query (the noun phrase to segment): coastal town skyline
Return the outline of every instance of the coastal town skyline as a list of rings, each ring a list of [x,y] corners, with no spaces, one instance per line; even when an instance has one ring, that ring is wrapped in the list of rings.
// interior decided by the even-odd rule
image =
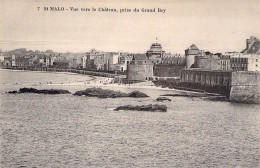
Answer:
[[[146,53],[149,49],[151,45],[151,44],[156,43],[161,44],[163,47],[163,49],[166,48],[163,44],[164,44],[159,41],[157,37],[156,37],[154,41],[150,42],[147,46],[145,50],[144,48],[143,51],[139,52],[132,52],[119,49],[115,50],[103,50],[96,47],[90,48],[86,48],[83,50],[76,50],[68,51],[70,50],[65,51],[55,50],[52,48],[45,48],[41,50],[38,48],[42,48],[41,47],[37,48],[29,48],[25,46],[21,45],[21,47],[13,48],[6,50],[2,48],[0,48],[0,51],[3,52],[7,52],[20,49],[25,49],[29,51],[34,51],[34,52],[38,51],[41,52],[52,51],[56,53],[85,53],[89,52],[94,49],[100,52],[123,52],[136,54],[141,53]],[[204,49],[202,50],[206,52],[219,53],[223,53],[223,54],[231,52],[236,52],[238,53],[243,51],[244,50],[245,42],[243,39],[242,44],[243,44],[242,48],[235,50],[225,51],[221,52],[213,50],[214,52],[211,50]],[[182,52],[173,52],[165,50],[166,53],[176,54],[180,54],[183,56],[184,56],[184,52],[189,46],[195,44],[193,45],[199,46],[198,43],[193,43],[185,47]],[[258,36],[252,36],[252,35],[248,37],[254,37],[258,38]]]
[[[72,2],[68,1],[40,1],[34,2],[25,0],[13,3],[8,1],[2,0],[1,11],[1,25],[0,48],[3,50],[12,50],[18,48],[26,48],[30,50],[52,50],[58,52],[86,52],[93,48],[98,50],[111,52],[120,50],[132,53],[144,53],[157,38],[166,52],[177,53],[181,53],[192,44],[196,44],[199,48],[215,53],[219,52],[240,51],[244,49],[244,40],[250,36],[260,37],[259,31],[260,25],[258,18],[260,11],[257,7],[260,1],[232,1],[225,2],[220,0],[213,2],[198,1],[194,2],[188,1],[163,1],[160,3],[153,1],[148,4],[143,1],[139,2],[135,1],[131,3],[124,1],[121,4],[116,1],[107,2],[103,1],[98,3],[90,1],[83,2],[83,1]],[[67,8],[71,7],[94,7],[98,9],[132,9],[136,8],[141,9],[152,9],[156,8],[166,9],[166,13],[150,12],[117,12],[89,12],[43,11],[42,8],[46,7],[54,6]]]

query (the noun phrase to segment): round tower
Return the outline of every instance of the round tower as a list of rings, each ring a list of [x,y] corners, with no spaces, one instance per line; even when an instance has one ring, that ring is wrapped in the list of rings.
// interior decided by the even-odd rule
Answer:
[[[195,44],[192,44],[189,48],[185,50],[186,66],[186,68],[191,68],[192,66],[195,62],[195,56],[200,54],[200,50],[197,48]]]

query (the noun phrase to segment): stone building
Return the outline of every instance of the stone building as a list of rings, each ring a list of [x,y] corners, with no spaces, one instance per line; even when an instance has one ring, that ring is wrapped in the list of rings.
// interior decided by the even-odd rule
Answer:
[[[260,71],[260,64],[259,66],[260,55],[256,54],[244,54],[240,53],[240,54],[232,56],[230,60],[231,68],[234,71]]]
[[[229,70],[231,69],[230,64],[230,56],[226,55],[218,54],[211,54],[210,52],[210,54],[202,56],[195,56],[194,68],[200,68],[206,70]]]
[[[95,50],[96,49],[91,49],[86,55],[86,69],[92,70],[96,70],[107,71],[109,70],[109,65],[111,53],[107,52],[103,52]]]
[[[114,64],[114,70],[119,72],[123,72],[127,71],[127,65],[131,62],[133,58],[133,54],[125,53],[120,52],[119,55],[118,59],[118,63],[116,64]]]
[[[95,55],[99,55],[99,52],[97,50],[93,49],[91,49],[88,53],[87,51],[86,57],[87,55],[88,59],[93,59],[97,56]]]
[[[111,71],[115,71],[115,69],[114,65],[118,64],[119,60],[119,53],[111,52],[113,53],[110,53],[109,57],[109,61],[108,70]]]
[[[30,67],[34,66],[33,59],[33,57],[29,55],[25,55],[27,56],[23,56],[17,57],[15,61],[16,61],[16,66],[19,67]]]
[[[246,41],[246,47],[241,53],[239,52],[226,52],[226,54],[229,54],[230,58],[231,69],[234,71],[260,71],[259,63],[260,55],[260,41],[257,37],[251,36],[249,40],[248,38]]]
[[[162,48],[161,44],[159,43],[153,43],[150,47],[150,48],[147,52],[146,54],[148,58],[153,62],[151,63],[158,64],[160,61],[161,63],[161,61],[164,56],[165,52]]]
[[[249,40],[248,38],[246,41],[246,49],[241,52],[244,54],[260,54],[260,42],[258,38],[253,36],[251,36]]]
[[[94,49],[91,49],[90,51],[86,53],[86,69],[93,70],[100,70],[104,69],[103,61],[103,57],[102,52],[98,51]]]
[[[11,65],[12,67],[16,66],[16,56],[14,55],[12,55]]]
[[[2,63],[4,67],[11,67],[12,63],[12,58],[10,57],[5,57],[3,63]]]
[[[87,57],[86,56],[82,56],[81,59],[81,65],[83,69],[85,69],[87,64],[86,63]]]
[[[51,56],[48,56],[44,58],[45,64],[46,62],[46,67],[51,67],[53,64],[53,58],[52,60]]]
[[[153,78],[153,65],[152,61],[147,58],[148,57],[144,58],[142,56],[134,55],[132,61],[127,66],[127,80],[132,81],[142,81],[149,80]]]
[[[176,55],[168,57],[165,57],[161,62],[161,63],[154,65],[154,76],[159,77],[180,77],[181,71],[181,69],[185,67],[185,57],[180,55],[181,54],[176,54]]]
[[[72,64],[71,67],[74,68],[78,68],[77,59],[75,56],[72,60]]]
[[[189,48],[185,50],[186,64],[186,68],[192,68],[194,65],[195,60],[195,56],[200,56],[204,55],[204,52],[203,51],[198,49],[195,44],[192,44]]]

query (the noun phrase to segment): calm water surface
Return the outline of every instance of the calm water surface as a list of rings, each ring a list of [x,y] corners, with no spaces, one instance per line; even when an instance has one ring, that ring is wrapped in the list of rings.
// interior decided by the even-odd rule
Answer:
[[[168,109],[167,113],[153,112],[123,111],[113,111],[117,106],[130,104],[135,105],[158,103],[154,100],[160,95],[167,93],[174,93],[174,91],[139,89],[148,94],[150,98],[130,98],[104,99],[81,97],[70,95],[10,94],[2,93],[11,90],[17,90],[22,87],[34,87],[40,89],[58,88],[67,89],[73,92],[86,88],[86,86],[51,86],[46,83],[68,83],[78,81],[88,81],[92,77],[74,74],[16,71],[8,71],[0,70],[0,90],[1,152],[1,160],[0,165],[5,168],[28,167],[154,167],[180,167],[191,168],[196,167],[200,168],[207,167],[249,167],[256,168],[260,167],[259,161],[260,155],[260,105],[241,104],[226,102],[216,102],[208,101],[197,98],[171,97],[172,101],[159,103],[167,105]],[[112,88],[126,92],[130,92],[134,89],[120,88]]]

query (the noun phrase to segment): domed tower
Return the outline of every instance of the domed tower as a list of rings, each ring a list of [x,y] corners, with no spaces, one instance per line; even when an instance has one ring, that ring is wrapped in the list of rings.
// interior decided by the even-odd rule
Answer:
[[[162,48],[161,44],[157,42],[153,43],[150,47],[150,48],[146,53],[147,57],[151,60],[152,60],[152,62],[156,64],[160,62],[161,62],[162,59],[165,53],[165,52]],[[157,41],[157,38],[156,39]]]
[[[147,51],[147,56],[150,57],[163,57],[163,56],[165,52],[162,48],[161,44],[159,43],[154,43],[150,46],[150,50]]]

